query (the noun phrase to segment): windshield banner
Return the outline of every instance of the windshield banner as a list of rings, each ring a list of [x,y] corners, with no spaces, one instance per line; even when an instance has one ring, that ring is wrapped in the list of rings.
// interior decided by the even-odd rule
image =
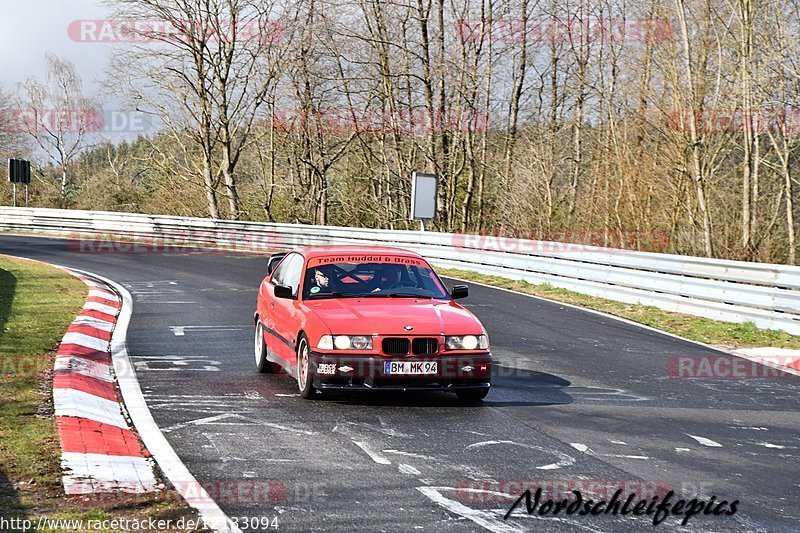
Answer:
[[[377,254],[366,254],[362,255],[343,255],[319,257],[309,259],[308,268],[329,264],[350,263],[371,263],[394,264],[413,266],[418,267],[429,268],[426,262],[420,259],[412,257]]]

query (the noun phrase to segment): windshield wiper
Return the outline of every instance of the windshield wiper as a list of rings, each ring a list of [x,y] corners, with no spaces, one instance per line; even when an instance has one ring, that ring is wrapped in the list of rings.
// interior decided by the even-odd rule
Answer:
[[[363,294],[347,292],[339,292],[335,291],[330,293],[322,293],[314,295],[310,295],[309,299],[319,299],[342,298],[353,298],[362,297]]]
[[[401,292],[389,293],[384,292],[366,293],[336,292],[322,294],[312,295],[313,299],[338,298],[416,298],[429,299],[433,298],[432,296]]]

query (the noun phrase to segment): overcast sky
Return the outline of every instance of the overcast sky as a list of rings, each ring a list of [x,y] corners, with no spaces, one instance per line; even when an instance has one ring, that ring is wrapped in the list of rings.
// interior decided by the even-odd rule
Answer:
[[[100,5],[100,0],[0,0],[0,85],[7,90],[15,90],[17,84],[32,76],[43,78],[45,74],[45,54],[49,52],[70,60],[75,64],[83,80],[85,92],[94,93],[100,90],[95,81],[102,78],[112,44],[77,42],[70,38],[68,31],[70,23],[76,20],[107,18],[107,9]]]

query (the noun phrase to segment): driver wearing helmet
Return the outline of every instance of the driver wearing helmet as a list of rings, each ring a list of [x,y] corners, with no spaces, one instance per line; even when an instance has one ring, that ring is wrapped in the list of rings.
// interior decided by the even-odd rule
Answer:
[[[379,279],[379,284],[372,292],[389,290],[400,286],[402,282],[402,277],[403,267],[399,265],[386,265],[382,270]]]

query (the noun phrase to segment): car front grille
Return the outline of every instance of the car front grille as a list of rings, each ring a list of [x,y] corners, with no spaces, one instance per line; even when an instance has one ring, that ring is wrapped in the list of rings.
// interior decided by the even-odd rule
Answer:
[[[439,341],[435,338],[415,338],[412,342],[412,350],[415,355],[433,355],[438,353]]]
[[[401,355],[406,356],[412,353],[421,356],[438,354],[439,348],[439,340],[436,338],[414,338],[412,341],[407,338],[397,337],[389,337],[383,339],[382,344],[383,353],[387,355]]]
[[[384,353],[388,355],[408,355],[410,350],[410,343],[408,338],[385,338],[382,342],[382,348]]]

